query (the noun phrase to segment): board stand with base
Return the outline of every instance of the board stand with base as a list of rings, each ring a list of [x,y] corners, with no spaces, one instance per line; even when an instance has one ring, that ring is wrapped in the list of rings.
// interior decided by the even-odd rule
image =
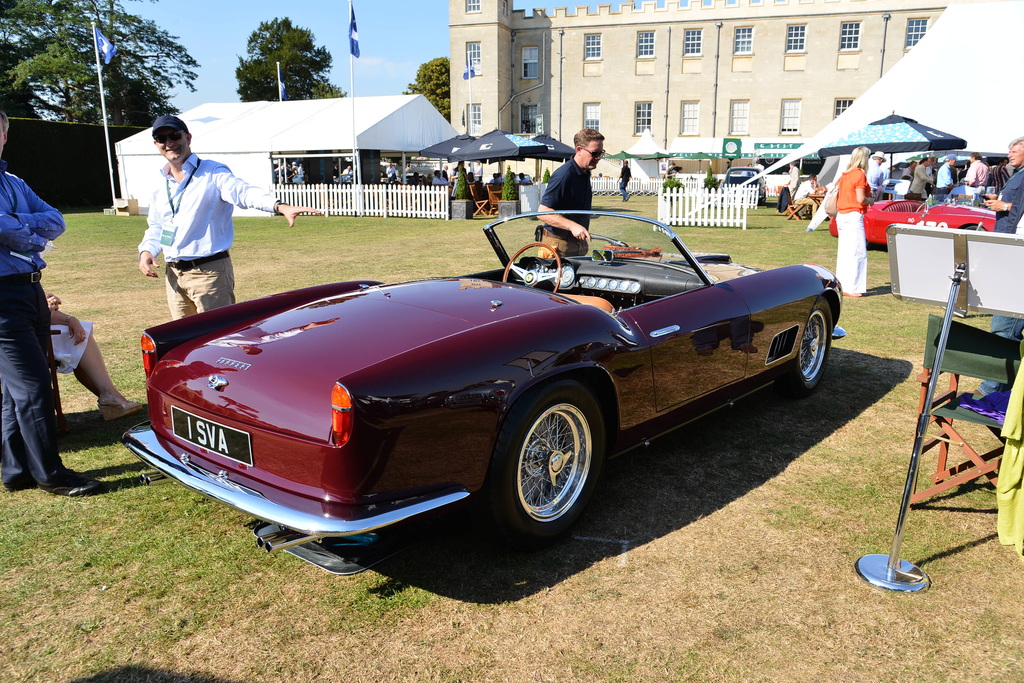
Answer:
[[[860,576],[873,586],[894,591],[905,592],[923,591],[929,587],[931,582],[926,573],[909,561],[899,559],[906,519],[918,474],[919,462],[927,429],[931,418],[931,408],[940,372],[931,372],[926,392],[927,396],[924,409],[918,419],[914,444],[892,545],[889,555],[877,554],[864,555],[855,562],[855,569]],[[967,263],[957,263],[952,277],[952,281],[932,368],[941,368],[951,325],[961,287],[966,278]]]

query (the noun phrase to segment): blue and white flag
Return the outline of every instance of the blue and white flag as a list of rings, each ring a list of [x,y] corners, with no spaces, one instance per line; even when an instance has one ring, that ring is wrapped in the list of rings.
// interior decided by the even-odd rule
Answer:
[[[279,100],[282,101],[287,101],[288,97],[285,85],[279,74],[278,78]]]
[[[99,30],[100,29],[94,27],[95,35],[99,52],[104,58],[104,64],[109,64],[113,57],[117,54],[118,50]]]
[[[360,51],[358,41],[358,34],[355,16],[354,15],[354,7],[350,6],[350,24],[349,31],[350,51],[353,57],[360,58]]]
[[[467,63],[463,75],[463,79],[466,80],[473,78],[477,75],[473,68],[471,63]]]

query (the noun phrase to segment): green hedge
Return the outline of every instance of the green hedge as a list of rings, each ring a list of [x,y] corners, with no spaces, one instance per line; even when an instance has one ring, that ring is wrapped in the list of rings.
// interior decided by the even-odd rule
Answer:
[[[97,206],[112,207],[107,159],[104,153],[104,130],[102,125],[69,123],[17,118],[12,118],[10,122],[9,139],[3,151],[3,157],[9,164],[8,171],[24,180],[46,202],[58,208]],[[113,155],[114,144],[146,128],[124,126],[109,126],[115,188],[119,188],[116,159]]]

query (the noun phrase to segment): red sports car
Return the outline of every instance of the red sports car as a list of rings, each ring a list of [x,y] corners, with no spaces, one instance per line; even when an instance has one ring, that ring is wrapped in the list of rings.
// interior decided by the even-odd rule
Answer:
[[[142,342],[150,421],[125,433],[125,446],[158,471],[142,476],[150,481],[169,478],[267,523],[256,530],[260,547],[268,551],[283,549],[329,569],[331,554],[368,555],[387,529],[473,504],[508,541],[529,547],[565,535],[592,497],[604,461],[771,383],[791,398],[808,395],[821,383],[843,297],[835,275],[820,267],[801,264],[762,272],[735,264],[724,254],[694,255],[668,226],[649,219],[604,212],[592,212],[590,255],[562,258],[537,240],[544,231],[534,212],[491,224],[484,229],[500,264],[487,272],[396,283],[342,282],[274,295],[174,321],[146,330]]]
[[[867,242],[883,245],[887,244],[886,233],[888,226],[895,223],[908,224],[929,227],[946,227],[955,229],[974,230],[982,229],[992,232],[996,221],[994,212],[986,208],[948,204],[939,204],[930,208],[924,203],[913,200],[877,201],[869,207],[865,215],[865,227]],[[834,237],[838,236],[835,218],[830,219],[830,232]]]

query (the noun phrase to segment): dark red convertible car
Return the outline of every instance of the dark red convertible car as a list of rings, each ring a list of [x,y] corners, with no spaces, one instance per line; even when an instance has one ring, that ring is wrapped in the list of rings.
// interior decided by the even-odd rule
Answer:
[[[266,550],[320,549],[341,538],[371,545],[379,532],[473,504],[511,544],[538,545],[564,535],[580,517],[594,491],[604,461],[771,383],[787,397],[804,397],[820,385],[843,298],[834,274],[818,266],[798,265],[763,271],[736,265],[725,254],[693,254],[670,228],[651,219],[593,211],[591,255],[562,258],[536,241],[541,229],[536,213],[488,224],[484,231],[495,252],[497,268],[481,273],[394,283],[342,282],[268,296],[147,329],[142,339],[150,421],[125,433],[125,446],[156,470],[143,478],[173,480],[267,523],[257,530],[258,544]]]
[[[887,243],[886,232],[888,226],[895,223],[915,225],[926,227],[946,227],[954,229],[994,231],[995,213],[987,208],[951,204],[939,204],[929,208],[925,203],[913,200],[877,201],[869,207],[865,215],[865,229],[867,242],[884,245]],[[835,218],[830,219],[830,232],[834,238],[838,236]]]

